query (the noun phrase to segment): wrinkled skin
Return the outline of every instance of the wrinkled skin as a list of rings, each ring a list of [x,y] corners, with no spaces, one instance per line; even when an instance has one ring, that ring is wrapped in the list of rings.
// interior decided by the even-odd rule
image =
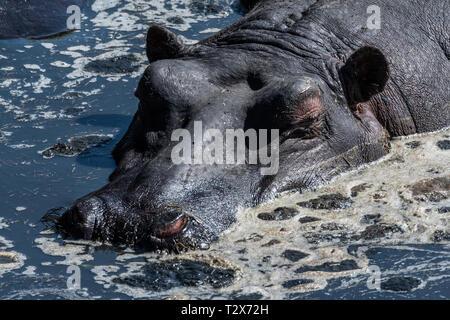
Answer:
[[[193,46],[185,46],[177,36],[162,27],[151,26],[147,36],[147,53],[150,63],[135,91],[140,105],[128,130],[113,152],[117,165],[107,186],[80,199],[62,216],[60,224],[70,235],[79,238],[142,246],[149,249],[164,248],[174,249],[193,248],[210,241],[235,221],[234,215],[239,207],[254,206],[285,191],[303,191],[320,185],[340,173],[380,158],[389,152],[389,138],[397,136],[432,131],[449,125],[450,78],[449,43],[450,6],[448,1],[428,1],[378,0],[382,15],[382,29],[374,31],[365,28],[368,15],[366,11],[372,0],[344,1],[243,1],[250,10],[242,20]],[[171,142],[172,131],[182,127],[192,132],[194,121],[203,121],[203,127],[218,129],[225,135],[225,129],[275,128],[280,130],[280,169],[275,176],[261,176],[259,165],[174,165],[171,160],[171,150],[178,142]]]

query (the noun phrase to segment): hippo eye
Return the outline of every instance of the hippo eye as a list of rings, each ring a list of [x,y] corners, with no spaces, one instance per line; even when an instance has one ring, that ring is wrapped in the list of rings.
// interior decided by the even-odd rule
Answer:
[[[322,97],[319,91],[315,89],[304,92],[293,94],[288,98],[285,94],[269,95],[261,95],[261,98],[247,111],[247,115],[244,126],[244,130],[253,129],[268,129],[269,134],[271,129],[279,129],[280,140],[293,139],[311,139],[319,135],[325,124],[325,114],[322,102]],[[268,141],[272,141],[271,136]]]
[[[322,97],[319,91],[308,91],[295,98],[290,104],[285,112],[288,124],[284,133],[285,138],[301,138],[308,139],[316,137],[321,131],[323,129],[325,114],[322,102]]]

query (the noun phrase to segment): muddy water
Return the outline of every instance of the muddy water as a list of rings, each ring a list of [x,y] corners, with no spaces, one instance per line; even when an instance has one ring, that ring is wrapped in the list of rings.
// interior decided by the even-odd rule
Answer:
[[[449,201],[449,130],[392,141],[391,155],[364,168],[356,168],[324,187],[304,194],[287,194],[262,206],[237,212],[238,222],[207,250],[174,255],[137,252],[128,248],[112,248],[104,244],[64,240],[40,219],[48,211],[58,214],[75,199],[103,185],[114,166],[110,152],[128,126],[138,104],[133,93],[142,72],[147,65],[143,45],[145,30],[150,23],[163,23],[184,37],[187,42],[194,42],[238,19],[242,13],[234,1],[207,1],[212,5],[203,6],[204,1],[96,1],[83,8],[82,29],[63,38],[34,41],[24,39],[0,41],[0,207],[0,298],[124,299],[131,298],[177,299],[190,298],[332,298],[450,298]],[[68,289],[71,266],[80,267],[80,289]]]

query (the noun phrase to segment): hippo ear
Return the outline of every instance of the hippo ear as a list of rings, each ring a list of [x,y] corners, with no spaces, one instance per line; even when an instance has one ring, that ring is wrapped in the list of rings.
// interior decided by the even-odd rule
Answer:
[[[154,25],[149,28],[147,33],[146,44],[146,50],[147,56],[150,62],[153,62],[158,60],[175,58],[182,52],[185,47],[181,39],[176,35],[174,33],[163,27]]]
[[[372,47],[362,47],[352,54],[344,65],[340,70],[340,77],[343,84],[346,97],[350,105],[363,102],[367,102],[373,96],[383,91],[386,84],[389,78],[389,65],[384,55],[379,49]]]

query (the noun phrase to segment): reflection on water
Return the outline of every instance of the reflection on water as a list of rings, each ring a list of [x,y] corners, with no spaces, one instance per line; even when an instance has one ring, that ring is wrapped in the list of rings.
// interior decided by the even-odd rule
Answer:
[[[57,39],[33,40],[15,39],[0,42],[0,176],[0,187],[0,298],[172,298],[291,298],[449,298],[449,248],[448,151],[449,131],[393,141],[393,151],[386,159],[338,178],[333,183],[313,192],[302,194],[287,194],[263,206],[238,212],[238,222],[206,251],[189,252],[176,257],[165,254],[136,252],[128,248],[114,248],[97,243],[64,240],[39,219],[51,209],[69,207],[73,200],[104,185],[114,165],[111,150],[125,132],[137,107],[134,91],[140,76],[147,65],[144,50],[145,30],[150,23],[164,23],[192,43],[239,19],[241,13],[236,1],[222,0],[209,1],[210,6],[202,6],[202,1],[107,1],[95,0],[85,8],[81,31]],[[68,265],[79,265],[81,273],[81,289],[67,290]],[[111,137],[106,143],[86,144],[66,145],[72,137]],[[45,157],[40,152],[56,145],[59,151],[69,153],[69,157]],[[368,285],[374,270],[379,270],[377,277],[380,291]]]

